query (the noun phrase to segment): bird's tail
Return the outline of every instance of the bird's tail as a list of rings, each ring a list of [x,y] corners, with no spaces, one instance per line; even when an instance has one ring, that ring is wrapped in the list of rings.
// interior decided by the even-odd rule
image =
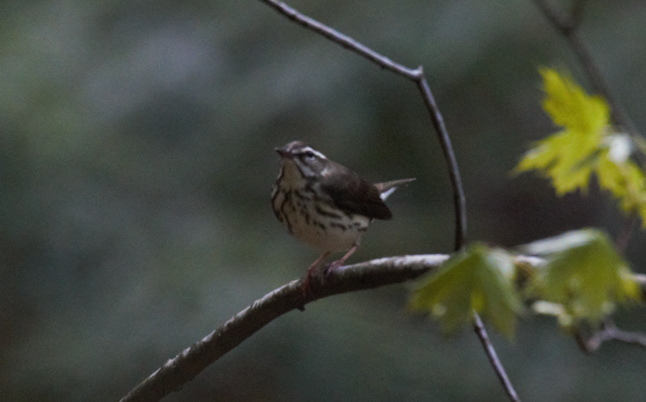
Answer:
[[[375,183],[374,185],[380,193],[380,198],[384,201],[396,190],[397,186],[411,182],[415,180],[415,178],[409,178],[407,179],[403,179],[390,181],[382,183]]]

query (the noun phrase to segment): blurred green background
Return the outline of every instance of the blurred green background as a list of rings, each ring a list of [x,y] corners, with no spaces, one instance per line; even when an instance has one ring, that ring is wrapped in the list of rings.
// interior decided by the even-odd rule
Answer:
[[[269,291],[301,275],[318,254],[290,238],[273,216],[268,197],[278,169],[274,147],[299,138],[373,181],[410,177],[419,179],[388,200],[396,219],[374,224],[352,262],[390,255],[450,252],[453,241],[453,207],[446,166],[416,86],[295,25],[258,1],[4,0],[0,8],[0,401],[116,401],[166,361]],[[615,235],[624,224],[612,201],[592,187],[587,197],[572,194],[558,200],[546,181],[528,174],[514,178],[509,172],[530,143],[556,130],[540,109],[539,65],[564,67],[586,85],[571,52],[530,1],[424,1],[292,0],[289,4],[410,67],[423,65],[451,134],[466,189],[470,237],[509,247],[584,226],[602,226]],[[165,400],[180,401],[499,401],[506,398],[475,336],[469,331],[444,339],[436,324],[408,313],[405,306],[410,284],[324,299],[275,321]],[[624,345],[606,345],[592,357],[581,353],[572,339],[560,333],[552,319],[523,319],[513,344],[493,334],[494,341],[520,395],[529,401],[639,401],[646,392],[644,354]],[[643,0],[590,1],[581,32],[606,78],[638,127],[646,127],[643,94],[646,89],[646,7]],[[643,268],[645,235],[636,233],[627,252],[634,269]],[[640,309],[618,317],[625,328],[646,330]]]

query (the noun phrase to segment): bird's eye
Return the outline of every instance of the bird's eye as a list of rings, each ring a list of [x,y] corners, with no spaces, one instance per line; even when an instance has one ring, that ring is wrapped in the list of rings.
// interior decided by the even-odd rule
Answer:
[[[306,158],[312,158],[314,157],[314,153],[311,151],[306,151],[304,154]]]

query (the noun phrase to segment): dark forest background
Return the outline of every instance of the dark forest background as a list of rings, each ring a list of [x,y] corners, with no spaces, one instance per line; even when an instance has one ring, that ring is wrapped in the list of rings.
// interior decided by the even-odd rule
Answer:
[[[374,223],[351,262],[392,255],[451,252],[453,241],[453,206],[446,165],[416,86],[295,25],[257,1],[158,1],[4,0],[0,10],[0,401],[115,401],[166,361],[269,291],[301,275],[318,254],[290,238],[273,216],[268,197],[278,169],[274,147],[299,138],[375,182],[414,176],[418,180],[389,199],[395,220]],[[556,131],[542,111],[539,66],[563,67],[588,86],[571,51],[531,1],[420,1],[293,0],[288,4],[411,68],[422,64],[451,134],[466,190],[470,238],[509,247],[585,226],[604,227],[614,236],[624,224],[612,201],[593,186],[587,195],[555,196],[548,182],[532,175],[512,176],[510,172],[530,143]],[[505,396],[474,334],[468,331],[445,339],[436,324],[406,311],[409,284],[323,299],[276,321],[209,368],[167,401],[500,401]],[[646,392],[644,351],[610,343],[590,357],[580,352],[573,339],[559,332],[553,319],[526,318],[512,344],[494,334],[494,341],[519,395],[530,401],[641,401]],[[607,80],[638,128],[646,127],[644,95],[646,88],[646,6],[643,0],[588,1],[581,33]],[[644,272],[646,235],[636,232],[626,253],[634,269]],[[646,330],[642,309],[620,314],[617,321],[627,329]]]

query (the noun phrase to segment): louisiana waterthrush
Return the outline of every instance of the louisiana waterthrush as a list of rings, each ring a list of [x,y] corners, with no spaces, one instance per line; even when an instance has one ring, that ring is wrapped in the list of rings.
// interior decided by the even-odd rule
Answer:
[[[383,201],[395,190],[397,185],[406,183],[415,179],[406,179],[374,184],[368,182],[348,168],[330,160],[324,155],[300,141],[295,141],[276,149],[281,158],[279,174],[272,191],[272,207],[277,218],[285,227],[289,233],[301,241],[324,252],[309,268],[305,284],[306,291],[309,291],[309,283],[319,263],[331,253],[349,250],[342,258],[332,263],[328,269],[335,269],[342,265],[358,247],[363,234],[374,219],[392,219],[392,213]]]

